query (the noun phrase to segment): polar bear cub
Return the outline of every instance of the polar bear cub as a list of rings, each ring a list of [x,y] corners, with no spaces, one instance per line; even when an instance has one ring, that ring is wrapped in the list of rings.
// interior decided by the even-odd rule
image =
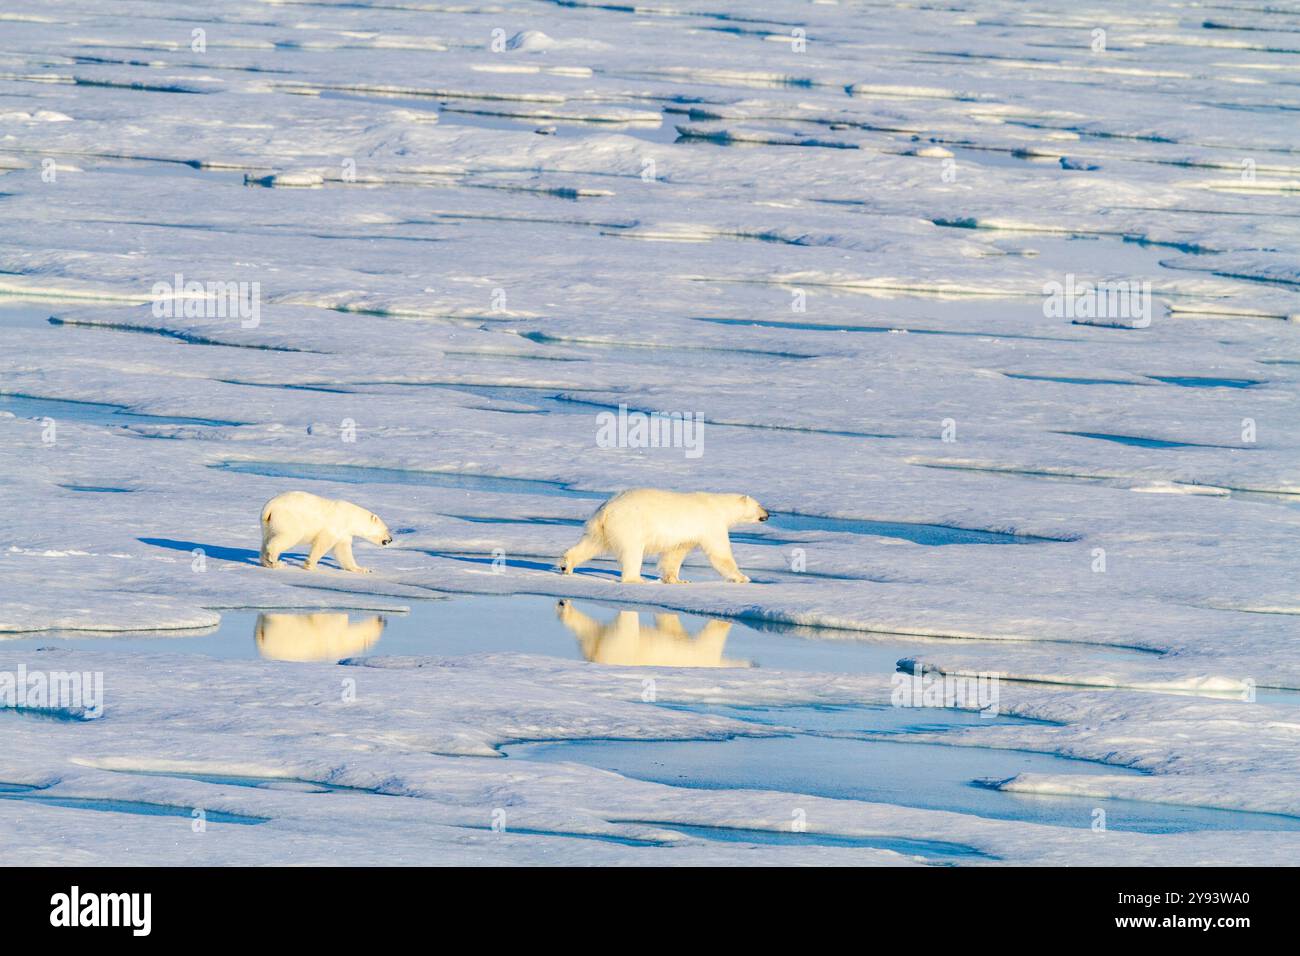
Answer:
[[[736,524],[767,520],[770,514],[749,495],[718,493],[680,493],[656,489],[638,489],[621,492],[604,503],[586,524],[583,538],[561,557],[560,572],[570,575],[579,565],[600,554],[614,554],[620,563],[622,583],[640,583],[643,556],[657,553],[659,577],[662,583],[686,583],[677,576],[685,556],[696,547],[701,548],[714,568],[728,581],[745,584],[751,580],[740,571],[733,557],[728,532]]]
[[[386,545],[392,542],[392,535],[385,523],[374,514],[349,501],[327,499],[305,492],[293,491],[280,494],[267,502],[261,512],[262,543],[260,559],[264,567],[280,567],[279,554],[304,541],[311,541],[311,550],[304,564],[305,570],[314,570],[321,557],[332,549],[343,569],[352,572],[368,573],[369,569],[358,566],[353,557],[351,543],[354,536],[363,538],[377,545]]]

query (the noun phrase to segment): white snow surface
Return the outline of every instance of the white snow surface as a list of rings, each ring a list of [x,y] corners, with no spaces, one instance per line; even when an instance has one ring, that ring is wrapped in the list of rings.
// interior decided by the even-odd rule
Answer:
[[[1000,642],[1003,710],[1046,722],[947,730],[933,742],[1054,753],[1146,771],[1139,775],[1020,775],[999,787],[1300,816],[1299,716],[1289,694],[1250,704],[1250,689],[1300,690],[1300,229],[1300,141],[1294,83],[1300,16],[1279,6],[1150,4],[1141,13],[995,1],[969,9],[764,0],[734,14],[702,1],[632,10],[517,0],[478,15],[459,8],[217,1],[178,19],[165,3],[11,0],[0,53],[0,667],[105,672],[108,702],[98,721],[50,721],[0,711],[0,783],[41,787],[44,794],[196,807],[268,819],[191,834],[188,820],[0,800],[0,836],[45,860],[94,863],[921,863],[885,849],[708,842],[670,830],[675,823],[779,830],[801,806],[813,831],[959,842],[1005,862],[1050,864],[1293,862],[1300,838],[1289,832],[1098,833],[951,813],[772,792],[664,787],[581,766],[500,758],[495,747],[519,739],[692,739],[761,732],[754,724],[642,703],[642,671],[511,654],[293,665],[57,649],[71,632],[211,629],[231,607],[391,609],[445,593],[539,593],[810,627]],[[745,492],[776,513],[1018,534],[1029,543],[929,545],[878,534],[756,526],[734,548],[752,585],[725,585],[696,553],[680,586],[616,584],[607,573],[561,577],[550,568],[603,494],[638,485]],[[358,501],[397,532],[391,548],[356,547],[371,576],[256,567],[260,505],[290,486]],[[656,670],[661,702],[886,703],[888,676]],[[1149,280],[1152,324],[1128,329],[1044,315],[1045,282]],[[616,406],[703,415],[704,451],[597,447],[597,411]],[[260,321],[253,327],[181,297],[161,316],[150,297],[178,274],[191,281],[260,283]],[[959,641],[930,641],[914,665],[952,674],[987,670]],[[220,785],[173,774],[291,778],[358,789],[328,793]],[[273,477],[238,470],[251,464],[338,468],[355,482]],[[4,638],[49,631],[51,652],[6,651]],[[116,423],[60,402],[115,404],[134,414]],[[462,557],[507,555],[502,574]],[[492,486],[459,475],[553,484]]]

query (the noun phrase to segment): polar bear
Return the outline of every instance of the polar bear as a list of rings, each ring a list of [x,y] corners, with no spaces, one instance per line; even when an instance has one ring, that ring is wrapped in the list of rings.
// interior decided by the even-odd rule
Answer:
[[[297,662],[334,662],[363,653],[379,641],[386,623],[382,616],[375,615],[357,622],[350,622],[347,612],[302,614],[264,613],[259,615],[255,629],[255,641],[260,654],[264,659]]]
[[[733,624],[720,620],[709,620],[696,635],[688,634],[677,614],[661,613],[654,615],[654,626],[643,624],[637,611],[622,611],[611,622],[602,622],[576,609],[570,601],[563,599],[557,603],[557,617],[575,635],[585,660],[600,664],[622,666],[723,667],[749,667],[751,662],[724,658],[723,650]]]
[[[321,557],[332,548],[341,566],[346,571],[368,573],[369,569],[358,566],[353,557],[351,543],[355,535],[378,545],[388,545],[394,539],[386,524],[374,514],[349,501],[327,499],[305,492],[293,491],[280,494],[267,502],[261,512],[261,523],[263,539],[260,560],[263,567],[279,567],[279,554],[303,541],[311,541],[311,550],[304,564],[305,570],[314,570]]]
[[[714,567],[728,582],[747,583],[750,579],[739,570],[732,553],[728,531],[735,524],[768,520],[770,514],[749,495],[704,492],[682,493],[656,489],[637,489],[621,492],[604,503],[586,524],[583,538],[561,557],[561,573],[570,574],[582,563],[600,554],[611,553],[619,560],[623,583],[640,583],[643,555],[659,554],[659,576],[662,583],[685,583],[677,575],[687,553],[699,546]]]

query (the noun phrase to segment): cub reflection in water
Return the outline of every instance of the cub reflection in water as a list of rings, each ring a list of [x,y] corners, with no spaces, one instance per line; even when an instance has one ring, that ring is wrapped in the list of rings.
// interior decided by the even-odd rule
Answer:
[[[702,667],[750,667],[749,661],[726,659],[722,655],[732,624],[722,620],[710,620],[693,636],[685,630],[677,613],[654,614],[654,626],[643,625],[636,611],[621,611],[611,622],[602,622],[578,610],[567,600],[559,600],[556,610],[557,618],[577,636],[582,654],[589,661],[606,665]]]
[[[263,658],[282,661],[305,662],[337,661],[366,651],[378,642],[385,626],[385,618],[374,616],[352,623],[347,613],[309,613],[305,614],[261,613],[258,618],[255,629],[255,638],[259,653]]]

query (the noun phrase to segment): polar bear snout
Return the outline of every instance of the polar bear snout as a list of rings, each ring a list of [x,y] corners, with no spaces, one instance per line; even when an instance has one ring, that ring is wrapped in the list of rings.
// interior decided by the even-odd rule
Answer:
[[[371,512],[369,519],[367,533],[362,535],[373,543],[385,546],[391,544],[393,540],[393,534],[386,524],[376,515]]]
[[[764,522],[770,519],[770,514],[768,510],[759,504],[757,500],[747,495],[739,495],[740,515],[737,521],[755,521]]]

